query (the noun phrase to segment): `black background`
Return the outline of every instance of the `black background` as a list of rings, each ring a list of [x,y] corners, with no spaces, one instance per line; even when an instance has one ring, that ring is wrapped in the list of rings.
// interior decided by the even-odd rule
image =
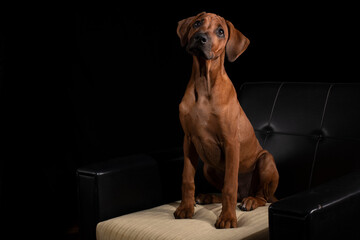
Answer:
[[[8,9],[2,8],[2,18],[0,59],[2,130],[4,156],[1,161],[1,209],[7,210],[9,219],[24,218],[32,229],[44,233],[51,232],[60,237],[77,224],[76,169],[87,164],[130,154],[149,152],[182,145],[183,134],[178,118],[178,107],[190,75],[192,58],[181,47],[176,32],[177,22],[203,11],[215,13],[232,22],[237,29],[250,39],[250,47],[233,63],[225,63],[228,74],[237,89],[243,82],[254,81],[348,82],[359,81],[358,66],[358,18],[353,5],[297,3],[287,4],[260,3],[254,4],[237,1],[235,5],[228,3],[165,2],[161,4],[130,3],[116,6],[81,5],[75,6],[14,6]]]

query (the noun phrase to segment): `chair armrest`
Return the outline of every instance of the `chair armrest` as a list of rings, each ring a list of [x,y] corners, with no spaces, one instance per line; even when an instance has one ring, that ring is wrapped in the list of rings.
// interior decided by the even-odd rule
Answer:
[[[120,158],[116,158],[77,169],[78,192],[79,202],[79,212],[80,230],[82,239],[95,239],[96,226],[98,222],[132,212],[150,208],[156,206],[162,202],[162,192],[158,164],[152,157],[145,155],[135,155]]]
[[[360,214],[360,171],[356,171],[337,179],[318,186],[307,191],[289,197],[274,203],[269,208],[269,228],[270,240],[288,239],[360,239],[360,235],[359,226],[357,218]],[[345,237],[350,235],[350,238]]]

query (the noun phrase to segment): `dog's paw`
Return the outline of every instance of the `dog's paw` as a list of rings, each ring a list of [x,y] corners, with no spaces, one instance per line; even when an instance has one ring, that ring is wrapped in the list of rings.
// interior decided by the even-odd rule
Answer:
[[[218,229],[235,228],[237,227],[237,221],[236,214],[235,212],[230,214],[231,213],[224,213],[222,212],[217,220],[215,224],[215,227]]]
[[[255,209],[259,207],[260,206],[264,206],[266,204],[266,200],[262,198],[255,197],[251,197],[251,196],[243,199],[239,206],[239,208],[243,211],[250,211]]]
[[[179,219],[192,218],[194,214],[194,205],[187,206],[185,205],[180,204],[180,205],[176,210],[174,213],[174,215],[175,219]]]

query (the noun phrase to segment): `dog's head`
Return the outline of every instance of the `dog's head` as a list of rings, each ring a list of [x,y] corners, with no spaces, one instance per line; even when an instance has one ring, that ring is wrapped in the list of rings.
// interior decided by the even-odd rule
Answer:
[[[184,19],[178,22],[177,33],[180,39],[182,46],[186,46],[188,52],[196,56],[209,60],[219,57],[225,50],[227,58],[230,62],[235,61],[246,49],[250,41],[239,31],[235,28],[231,22],[215,14],[203,12],[195,16]]]

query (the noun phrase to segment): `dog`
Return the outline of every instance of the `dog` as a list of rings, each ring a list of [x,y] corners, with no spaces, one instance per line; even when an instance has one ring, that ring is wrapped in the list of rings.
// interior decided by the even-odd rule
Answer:
[[[175,219],[193,218],[195,202],[204,204],[218,202],[222,202],[222,211],[215,224],[215,228],[237,228],[236,208],[239,201],[239,208],[244,211],[250,211],[269,202],[273,202],[277,200],[274,194],[278,185],[279,177],[273,156],[261,147],[255,135],[254,129],[240,105],[235,89],[224,68],[225,56],[229,62],[235,61],[247,48],[250,41],[227,20],[215,14],[203,12],[195,16],[184,19],[178,22],[177,31],[181,44],[193,57],[192,73],[179,107],[179,117],[184,133],[183,151],[184,155],[184,165],[182,179],[182,201],[174,213]],[[201,194],[195,199],[195,187],[194,178],[199,157],[204,163],[204,176],[210,183],[221,191],[221,195],[207,194]]]

